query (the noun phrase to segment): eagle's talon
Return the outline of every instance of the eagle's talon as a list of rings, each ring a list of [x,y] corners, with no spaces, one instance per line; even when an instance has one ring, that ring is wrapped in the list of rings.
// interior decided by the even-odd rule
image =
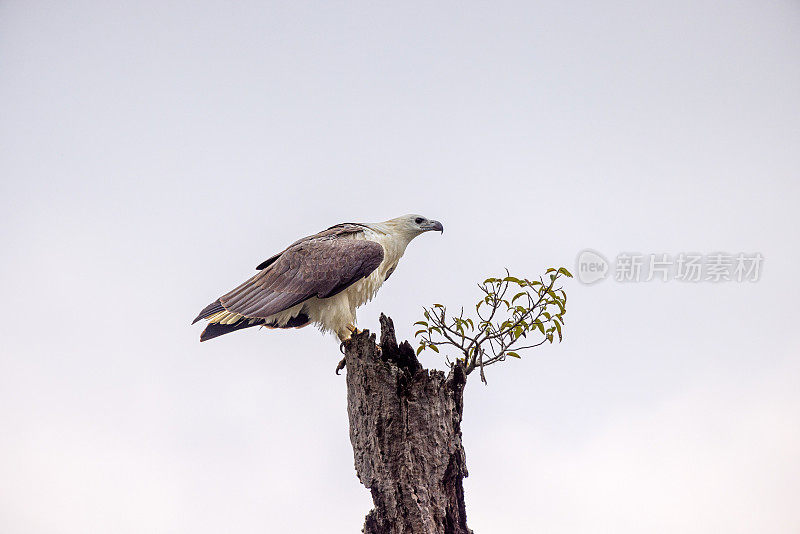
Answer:
[[[335,368],[335,373],[338,377],[340,371],[346,367],[346,358],[343,358],[337,365],[336,370]]]
[[[361,334],[363,331],[359,329],[354,325],[351,323],[346,326],[346,327],[351,333],[352,334]]]

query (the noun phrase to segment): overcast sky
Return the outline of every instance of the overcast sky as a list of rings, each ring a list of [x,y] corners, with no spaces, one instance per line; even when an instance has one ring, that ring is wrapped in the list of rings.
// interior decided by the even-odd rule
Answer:
[[[355,476],[347,426],[344,377],[332,373],[340,356],[336,340],[311,328],[285,332],[250,330],[199,344],[200,325],[188,325],[200,309],[253,273],[256,265],[294,240],[341,221],[377,221],[415,212],[444,222],[446,232],[418,237],[376,300],[359,310],[359,326],[373,329],[382,310],[393,317],[401,337],[409,337],[425,303],[471,304],[477,297],[475,282],[505,269],[529,277],[558,264],[574,269],[578,252],[591,247],[613,262],[619,254],[760,253],[764,258],[758,282],[617,282],[613,276],[592,286],[570,281],[565,341],[488,370],[488,387],[476,380],[467,385],[463,431],[470,477],[465,480],[468,523],[477,533],[795,533],[800,531],[800,343],[798,301],[800,166],[800,5],[794,1],[389,3],[291,2],[45,2],[0,1],[0,277],[3,297],[0,377],[0,530],[8,534],[359,532],[372,500]],[[422,363],[442,369],[442,360],[430,354]]]

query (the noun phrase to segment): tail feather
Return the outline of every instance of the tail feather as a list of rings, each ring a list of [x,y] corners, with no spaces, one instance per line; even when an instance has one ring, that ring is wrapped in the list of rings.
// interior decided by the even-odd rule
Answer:
[[[262,319],[253,320],[247,319],[243,319],[235,323],[229,324],[209,323],[203,331],[200,338],[201,342],[209,340],[234,331],[255,326],[265,325],[265,321]]]
[[[225,311],[225,309],[221,303],[220,299],[218,299],[203,309],[199,314],[193,321],[192,324],[196,324],[199,320],[210,317],[218,312]]]
[[[201,334],[200,340],[201,342],[209,340],[231,332],[255,326],[265,326],[269,328],[300,328],[309,324],[310,318],[305,313],[302,313],[292,318],[284,325],[279,325],[273,322],[268,324],[263,318],[244,318],[234,323],[229,324],[213,323],[209,323]],[[214,315],[212,313],[206,316]]]

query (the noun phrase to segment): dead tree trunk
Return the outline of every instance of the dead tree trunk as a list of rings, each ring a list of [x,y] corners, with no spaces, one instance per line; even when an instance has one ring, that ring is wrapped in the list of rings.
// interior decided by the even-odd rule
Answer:
[[[423,369],[407,340],[398,346],[392,320],[381,314],[381,346],[376,346],[375,335],[366,331],[355,335],[345,345],[348,411],[355,466],[360,481],[371,491],[374,507],[366,517],[363,532],[369,534],[470,534],[471,530],[467,528],[462,479],[468,475],[460,428],[463,406],[463,389],[466,379],[463,365],[457,365],[446,375],[440,371]]]

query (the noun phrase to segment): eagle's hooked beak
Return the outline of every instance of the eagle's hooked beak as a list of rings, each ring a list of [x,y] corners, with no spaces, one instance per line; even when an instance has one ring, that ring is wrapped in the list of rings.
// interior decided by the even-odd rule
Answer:
[[[441,222],[433,220],[430,220],[426,225],[426,231],[439,231],[443,234],[443,226]]]

